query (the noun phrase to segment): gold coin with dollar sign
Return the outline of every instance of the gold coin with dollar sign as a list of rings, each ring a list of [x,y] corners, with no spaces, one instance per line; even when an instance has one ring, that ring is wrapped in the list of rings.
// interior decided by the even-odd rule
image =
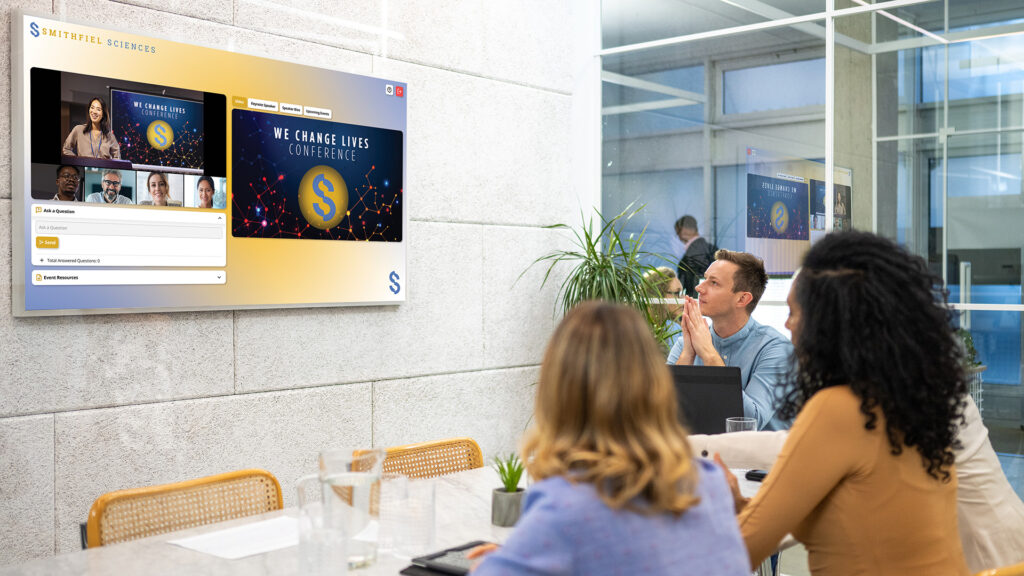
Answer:
[[[788,209],[785,203],[778,201],[772,205],[770,213],[772,228],[780,235],[784,234],[788,228],[789,221],[789,216]]]
[[[308,170],[300,181],[298,195],[299,206],[302,214],[309,224],[319,229],[327,230],[337,225],[346,214],[348,203],[348,192],[346,183],[339,173],[328,165],[318,165]]]
[[[146,132],[148,141],[153,148],[157,150],[165,150],[173,144],[174,138],[173,130],[168,123],[162,120],[156,120],[149,124]]]

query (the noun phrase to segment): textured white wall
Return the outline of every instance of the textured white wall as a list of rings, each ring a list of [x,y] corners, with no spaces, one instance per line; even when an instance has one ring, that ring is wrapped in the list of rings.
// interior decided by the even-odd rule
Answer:
[[[401,306],[15,319],[11,315],[11,193],[9,116],[0,114],[0,398],[0,565],[78,549],[78,527],[96,496],[115,489],[173,481],[245,467],[266,467],[280,478],[290,505],[294,479],[313,469],[316,450],[329,445],[387,446],[458,435],[475,436],[487,456],[513,449],[532,411],[532,392],[542,349],[553,327],[554,283],[540,291],[540,267],[515,282],[530,261],[565,240],[544,225],[578,221],[579,208],[570,165],[574,71],[576,4],[538,0],[412,0],[383,2],[285,1],[278,8],[252,0],[17,0],[5,3],[0,34],[0,110],[10,109],[10,13],[14,6],[94,24],[355,73],[370,74],[408,82],[409,301]],[[338,19],[388,28],[405,36],[381,46],[371,34],[339,30]],[[141,346],[148,353],[125,355]]]

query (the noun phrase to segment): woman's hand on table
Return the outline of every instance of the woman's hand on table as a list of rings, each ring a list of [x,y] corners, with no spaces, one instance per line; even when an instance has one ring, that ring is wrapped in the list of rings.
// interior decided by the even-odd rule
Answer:
[[[714,453],[714,461],[723,471],[733,496],[736,514],[739,514],[750,500],[742,496],[739,487],[738,480],[723,460],[718,452]]]
[[[466,553],[466,558],[476,560],[470,569],[472,571],[478,566],[485,556],[495,551],[500,547],[498,544],[491,543],[487,543],[475,547]]]

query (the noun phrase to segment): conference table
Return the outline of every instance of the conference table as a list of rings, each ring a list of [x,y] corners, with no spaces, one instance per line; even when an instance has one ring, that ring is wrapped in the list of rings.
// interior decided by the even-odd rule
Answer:
[[[185,538],[284,517],[296,517],[297,509],[290,509],[160,535],[109,546],[74,552],[0,568],[0,576],[72,575],[81,576],[119,576],[129,574],[144,574],[148,576],[179,576],[183,574],[200,574],[212,576],[288,576],[301,574],[297,546],[230,560],[169,543]],[[491,491],[500,485],[496,472],[490,466],[435,478],[436,525],[435,536],[435,549],[440,550],[475,540],[482,540],[503,543],[514,529],[493,526],[490,522]],[[375,563],[367,567],[348,571],[353,576],[396,575],[409,564],[409,558],[381,549]],[[750,495],[757,491],[759,484],[743,480],[742,470],[736,470],[744,495]]]

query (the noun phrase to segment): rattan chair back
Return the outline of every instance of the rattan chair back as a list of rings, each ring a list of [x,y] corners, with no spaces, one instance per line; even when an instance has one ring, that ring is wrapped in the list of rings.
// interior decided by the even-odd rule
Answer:
[[[87,540],[90,548],[277,510],[282,508],[283,502],[280,484],[272,474],[264,470],[248,469],[175,483],[116,491],[102,495],[92,505],[87,524]]]
[[[388,448],[383,467],[383,473],[400,473],[412,478],[430,478],[456,472],[483,467],[482,454],[478,444],[472,438],[453,438],[449,439]]]

